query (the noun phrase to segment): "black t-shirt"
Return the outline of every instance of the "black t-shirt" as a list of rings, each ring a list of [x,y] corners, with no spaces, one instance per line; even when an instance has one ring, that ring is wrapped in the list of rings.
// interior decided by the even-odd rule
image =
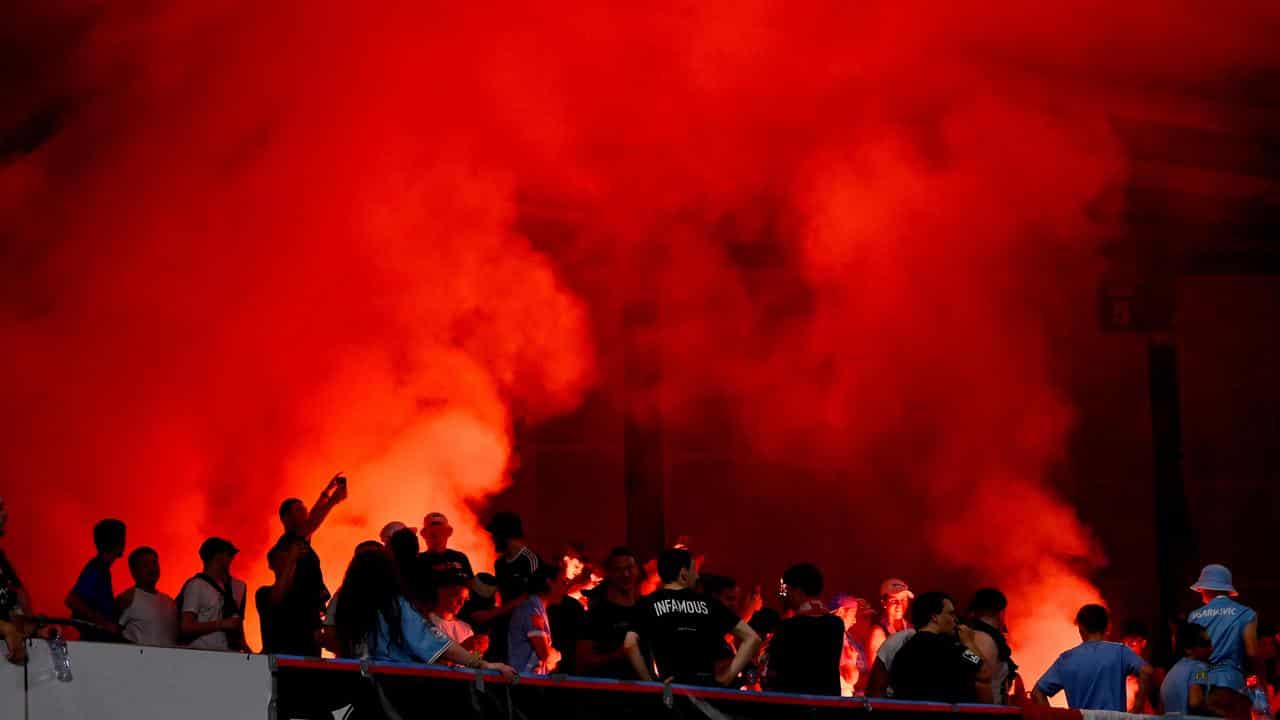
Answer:
[[[614,603],[605,598],[601,598],[592,603],[586,616],[583,631],[583,638],[591,641],[595,652],[600,655],[617,651],[623,643],[628,632],[636,631],[639,605],[625,606]],[[587,671],[588,675],[618,679],[635,680],[635,672],[628,661],[620,658],[613,661],[604,666]]]
[[[527,593],[530,580],[543,563],[533,550],[527,547],[521,549],[513,559],[508,560],[505,555],[500,555],[495,562],[495,572],[502,604],[507,604],[519,596]],[[490,646],[485,658],[492,662],[505,662],[507,658],[507,638],[510,618],[509,614],[495,619],[490,628]]]
[[[559,602],[547,608],[548,619],[553,632],[553,646],[561,652],[562,660],[558,667],[557,673],[577,674],[577,641],[583,634],[586,621],[586,610],[578,599],[566,596]]]
[[[255,592],[255,603],[259,616],[262,639],[262,652],[271,654],[298,655],[308,657],[319,657],[321,649],[315,634],[316,628],[309,623],[306,616],[300,616],[292,612],[287,596],[283,603],[271,603],[271,586],[262,586]]]
[[[839,665],[843,649],[845,631],[843,621],[833,614],[801,615],[782,620],[769,644],[769,667],[768,689],[773,691],[825,695],[841,695]]]
[[[16,573],[2,550],[0,550],[0,620],[10,621],[19,601],[18,592],[22,585]]]
[[[506,603],[522,594],[527,593],[529,582],[533,575],[542,565],[541,559],[530,548],[525,547],[512,559],[508,560],[505,555],[499,556],[495,562],[495,574],[503,603]]]
[[[642,599],[637,608],[637,631],[647,655],[655,661],[661,679],[672,678],[679,683],[705,685],[714,685],[714,666],[723,636],[732,631],[740,621],[736,615],[715,599],[688,589],[676,590],[662,589]]]
[[[975,679],[982,665],[982,658],[962,644],[954,637],[927,631],[919,631],[896,653],[890,675],[895,699],[930,701],[953,703],[971,703],[976,701]]]
[[[293,585],[286,597],[285,604],[290,612],[303,616],[312,629],[320,627],[325,609],[330,598],[330,594],[324,582],[319,558],[308,540],[301,536],[286,532],[277,540],[277,545],[285,547],[295,542],[304,544],[305,550],[297,559]]]

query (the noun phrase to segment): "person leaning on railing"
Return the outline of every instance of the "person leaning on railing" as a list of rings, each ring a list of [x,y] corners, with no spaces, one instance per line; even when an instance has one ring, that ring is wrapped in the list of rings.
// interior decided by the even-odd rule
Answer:
[[[126,543],[126,526],[121,520],[108,518],[98,522],[93,529],[93,540],[96,553],[85,565],[64,601],[73,618],[88,624],[81,631],[81,639],[100,642],[115,642],[120,640],[122,629],[117,623],[120,614],[112,584],[111,566],[123,556]]]
[[[1081,607],[1076,616],[1076,622],[1081,639],[1081,644],[1061,654],[1037,682],[1032,693],[1033,702],[1048,707],[1050,699],[1060,691],[1065,691],[1069,708],[1081,710],[1097,710],[1136,713],[1149,693],[1153,670],[1143,659],[1123,644],[1106,641],[1110,615],[1104,606],[1088,604]],[[1126,695],[1126,678],[1130,676],[1139,678],[1139,690],[1135,697],[1134,707],[1129,707]]]
[[[335,625],[337,644],[340,656],[352,658],[367,658],[373,661],[411,663],[433,663],[448,662],[470,668],[495,670],[509,678],[516,673],[509,665],[488,662],[454,642],[424,617],[404,593],[392,559],[386,552],[361,552],[356,554],[347,570],[337,599]]]

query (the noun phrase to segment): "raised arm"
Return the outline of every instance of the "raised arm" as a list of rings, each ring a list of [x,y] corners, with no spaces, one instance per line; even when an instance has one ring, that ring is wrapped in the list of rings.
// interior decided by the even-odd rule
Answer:
[[[329,482],[313,505],[309,514],[305,537],[309,538],[317,531],[333,508],[347,498],[346,478],[339,472]]]

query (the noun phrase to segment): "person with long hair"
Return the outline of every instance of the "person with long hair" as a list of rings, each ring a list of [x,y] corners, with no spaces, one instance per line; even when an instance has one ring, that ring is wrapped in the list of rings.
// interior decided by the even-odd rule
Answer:
[[[342,585],[336,610],[335,627],[340,655],[386,662],[433,663],[446,661],[471,668],[495,670],[509,678],[516,673],[509,665],[487,662],[451,640],[424,617],[404,592],[393,559],[386,552],[363,552],[355,555],[347,569]]]

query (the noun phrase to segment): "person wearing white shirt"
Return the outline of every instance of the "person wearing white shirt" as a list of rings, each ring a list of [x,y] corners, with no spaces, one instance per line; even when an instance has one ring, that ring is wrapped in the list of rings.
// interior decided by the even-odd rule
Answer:
[[[152,548],[143,546],[134,550],[128,557],[128,566],[136,584],[117,597],[117,605],[123,611],[117,623],[123,628],[123,637],[134,644],[160,647],[172,647],[177,645],[178,635],[178,613],[174,599],[157,589],[160,573],[158,553]]]
[[[231,562],[238,550],[228,540],[214,537],[205,541],[199,549],[205,570],[188,580],[179,594],[180,632],[188,647],[195,649],[245,651],[243,632],[243,619],[247,587],[244,582],[233,578],[230,573]]]
[[[897,653],[916,632],[915,628],[907,628],[891,635],[882,643],[875,657],[866,691],[866,697],[893,697],[893,690],[889,682],[890,671]]]
[[[437,578],[436,602],[428,619],[446,635],[456,643],[470,651],[483,654],[487,649],[489,636],[475,634],[471,625],[458,617],[458,613],[466,603],[469,597],[468,579],[460,573],[447,573]]]

